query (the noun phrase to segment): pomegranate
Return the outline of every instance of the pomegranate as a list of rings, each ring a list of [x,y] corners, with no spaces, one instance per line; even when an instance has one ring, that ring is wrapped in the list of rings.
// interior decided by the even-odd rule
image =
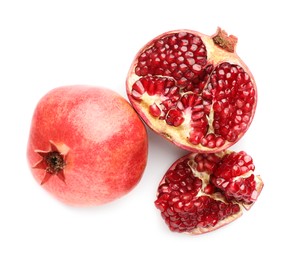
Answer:
[[[211,37],[192,30],[179,30],[167,32],[155,38],[145,45],[137,54],[128,73],[126,84],[128,97],[133,106],[149,127],[177,145],[189,151],[214,153],[226,149],[235,143],[245,134],[251,123],[255,112],[257,100],[257,93],[255,81],[249,69],[238,56],[235,51],[237,38],[218,28],[217,32]]]
[[[252,158],[244,152],[235,152],[227,150],[216,153],[192,153],[185,156],[176,161],[169,169],[164,176],[159,185],[157,193],[157,199],[155,203],[166,223],[172,231],[188,233],[189,234],[202,234],[216,229],[224,225],[233,221],[242,215],[242,208],[249,210],[258,197],[263,187],[262,179],[254,174],[255,167]]]
[[[147,133],[144,125],[134,110],[127,101],[118,94],[110,90],[104,88],[78,85],[61,87],[52,90],[45,95],[36,106],[32,120],[27,152],[28,161],[33,175],[38,183],[45,189],[61,201],[67,204],[78,206],[87,206],[103,204],[114,200],[126,194],[135,187],[141,178],[147,162]]]

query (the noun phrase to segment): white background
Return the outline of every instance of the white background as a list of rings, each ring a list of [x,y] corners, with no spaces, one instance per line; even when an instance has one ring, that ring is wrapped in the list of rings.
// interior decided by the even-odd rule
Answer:
[[[286,125],[289,117],[289,27],[290,21],[287,1],[182,1],[151,1],[66,1],[60,0],[40,1],[27,1],[0,0],[0,139],[0,259],[89,259],[255,259],[271,258],[281,255],[280,259],[289,259],[289,181],[289,152],[284,151],[290,146],[288,129]],[[239,38],[237,52],[251,70],[257,82],[259,98],[255,119],[244,137],[233,149],[247,151],[254,159],[256,170],[263,178],[265,186],[255,206],[236,221],[214,232],[199,236],[191,236],[170,232],[154,205],[155,193],[159,182],[168,167],[185,152],[149,131],[149,155],[147,167],[142,180],[134,190],[126,196],[110,204],[93,208],[73,208],[62,204],[54,199],[36,183],[29,171],[26,159],[26,146],[33,109],[40,98],[52,88],[63,85],[78,84],[98,85],[113,89],[126,98],[125,83],[127,72],[135,54],[146,42],[165,31],[183,28],[193,29],[210,35],[216,31],[217,25]]]

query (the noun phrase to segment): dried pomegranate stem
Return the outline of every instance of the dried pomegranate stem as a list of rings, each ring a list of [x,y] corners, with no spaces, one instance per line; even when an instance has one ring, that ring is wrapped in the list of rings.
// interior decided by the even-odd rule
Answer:
[[[232,53],[235,51],[235,47],[237,43],[238,40],[237,37],[236,37],[232,35],[228,35],[225,31],[218,27],[217,32],[213,37],[213,39],[214,43],[223,49],[229,52],[233,52]]]

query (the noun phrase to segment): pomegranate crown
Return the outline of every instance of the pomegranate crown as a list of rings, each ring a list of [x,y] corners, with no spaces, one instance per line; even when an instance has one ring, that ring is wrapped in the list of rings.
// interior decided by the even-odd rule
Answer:
[[[216,34],[213,37],[213,39],[214,43],[223,49],[229,52],[233,52],[235,51],[235,47],[237,43],[238,40],[237,37],[233,36],[234,35],[229,35],[223,30],[219,27],[218,26]]]

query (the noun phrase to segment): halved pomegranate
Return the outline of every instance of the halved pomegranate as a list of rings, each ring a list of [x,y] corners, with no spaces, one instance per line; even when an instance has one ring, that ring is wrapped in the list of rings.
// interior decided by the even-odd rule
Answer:
[[[240,139],[247,130],[251,123],[256,109],[257,95],[256,85],[252,74],[235,52],[237,37],[229,36],[219,28],[214,36],[208,36],[195,31],[187,30],[180,30],[167,32],[155,38],[145,45],[137,54],[129,71],[126,82],[128,97],[133,106],[150,128],[182,148],[197,152],[217,152],[228,148]]]
[[[188,233],[189,234],[202,234],[216,229],[237,219],[242,213],[243,208],[249,210],[258,197],[263,187],[263,182],[260,176],[255,176],[253,172],[255,168],[251,157],[244,152],[235,152],[227,150],[219,153],[192,153],[185,156],[176,161],[169,169],[164,176],[159,185],[157,193],[157,199],[155,203],[166,223],[172,231]]]

